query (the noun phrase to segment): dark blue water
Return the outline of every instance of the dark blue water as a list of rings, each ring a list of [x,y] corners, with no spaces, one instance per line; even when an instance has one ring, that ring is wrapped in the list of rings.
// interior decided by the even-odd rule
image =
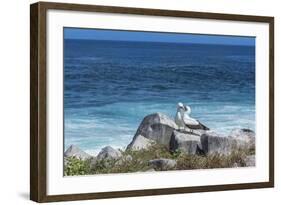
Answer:
[[[88,151],[95,152],[104,146],[109,145],[116,147],[125,147],[130,141],[143,117],[154,112],[162,112],[174,118],[177,103],[182,102],[191,106],[193,117],[198,119],[212,129],[222,133],[227,133],[234,128],[248,128],[255,129],[255,47],[243,46],[210,45],[165,43],[106,41],[78,40],[64,40],[64,102],[65,124],[65,145],[75,144]]]

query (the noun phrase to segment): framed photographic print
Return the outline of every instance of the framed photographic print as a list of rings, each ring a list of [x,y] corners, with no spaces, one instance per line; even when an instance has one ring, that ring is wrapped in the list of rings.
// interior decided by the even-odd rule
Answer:
[[[38,202],[91,199],[199,192],[274,187],[274,17],[179,11],[40,2],[31,5],[30,33],[31,96],[30,181],[31,199]]]

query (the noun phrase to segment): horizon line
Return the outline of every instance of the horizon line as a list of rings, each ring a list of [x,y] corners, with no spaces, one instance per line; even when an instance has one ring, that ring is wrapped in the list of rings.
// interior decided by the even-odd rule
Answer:
[[[153,31],[114,30],[110,29],[100,29],[78,28],[64,27],[63,38],[66,39],[89,40],[119,41],[136,42],[147,42],[180,43],[205,44],[220,45],[244,45],[255,46],[256,36],[242,36],[228,35],[206,34],[184,33]]]
[[[255,43],[254,45],[250,44],[238,44],[232,43],[234,44],[228,43],[223,43],[201,42],[185,42],[167,41],[158,41],[140,40],[122,40],[104,39],[100,39],[82,38],[65,38],[64,36],[64,40],[80,40],[97,41],[110,41],[115,42],[113,41],[122,42],[130,42],[147,43],[160,43],[183,44],[187,44],[204,45],[214,45],[231,46],[242,46],[251,47],[255,47]]]

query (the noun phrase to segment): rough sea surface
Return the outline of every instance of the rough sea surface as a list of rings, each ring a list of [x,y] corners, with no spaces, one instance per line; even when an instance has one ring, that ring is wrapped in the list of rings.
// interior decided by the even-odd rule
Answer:
[[[255,46],[237,46],[169,43],[139,42],[82,40],[69,40],[64,40],[64,125],[65,149],[72,143],[91,153],[96,153],[103,147],[109,145],[120,148],[124,148],[130,142],[143,118],[147,115],[157,112],[162,112],[174,118],[176,111],[176,106],[179,101],[189,105],[192,110],[191,116],[197,119],[210,128],[220,133],[227,134],[234,128],[249,128],[255,130]]]

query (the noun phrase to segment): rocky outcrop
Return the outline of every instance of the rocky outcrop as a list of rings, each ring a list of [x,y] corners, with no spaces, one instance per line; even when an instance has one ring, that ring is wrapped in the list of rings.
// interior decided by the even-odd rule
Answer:
[[[97,156],[97,160],[116,160],[123,156],[122,155],[120,151],[115,149],[110,146],[107,146],[103,148],[102,149]]]
[[[233,129],[229,135],[229,137],[235,139],[236,141],[236,148],[239,149],[255,149],[255,132],[249,129]]]
[[[150,166],[151,166],[156,170],[170,170],[176,167],[176,160],[170,159],[160,158],[162,159],[155,159],[151,160],[148,162]]]
[[[130,142],[130,146],[138,139],[140,135],[147,139],[152,140],[159,144],[165,145],[165,146],[169,147],[171,136],[173,131],[178,128],[174,121],[164,114],[160,113],[157,113],[146,116],[141,123],[131,143]]]
[[[65,157],[74,157],[78,159],[85,160],[91,158],[92,156],[82,150],[78,147],[74,145],[72,145],[65,151],[64,156]]]
[[[127,151],[128,149],[132,150],[134,150],[137,151],[135,150],[147,149],[156,142],[153,140],[151,140],[142,136],[143,135],[137,135],[131,143],[127,146]]]
[[[192,154],[193,155],[198,153],[198,149],[201,149],[201,145],[200,136],[190,133],[185,133],[177,131],[173,131],[170,142],[170,151],[175,152],[175,151],[179,151],[182,153],[188,154]]]
[[[236,144],[235,140],[229,137],[225,137],[217,135],[213,133],[208,133],[210,134],[203,134],[201,137],[201,141],[202,149],[205,154],[216,154],[229,155],[232,151],[233,148]]]

